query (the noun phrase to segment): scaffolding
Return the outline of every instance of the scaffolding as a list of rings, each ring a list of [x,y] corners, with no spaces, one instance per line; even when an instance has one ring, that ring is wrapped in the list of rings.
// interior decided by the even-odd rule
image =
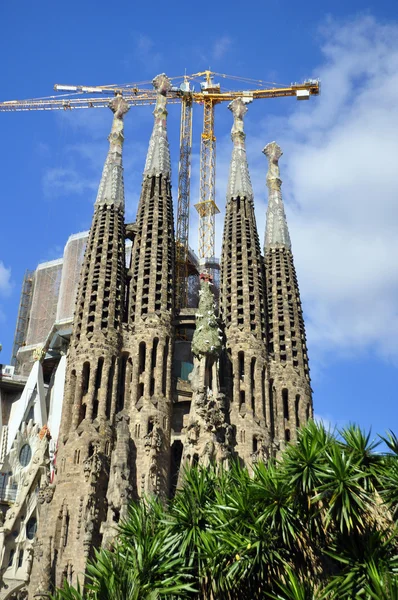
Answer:
[[[77,292],[84,255],[88,237],[88,232],[81,232],[70,236],[65,246],[63,257],[63,265],[56,316],[56,322],[72,321],[75,307]]]
[[[55,321],[61,280],[63,259],[60,259],[39,264],[34,274],[34,286],[26,342],[27,346],[36,346],[44,343]]]
[[[20,347],[25,345],[29,320],[29,314],[32,297],[34,271],[26,270],[23,281],[16,327],[14,336],[14,340],[12,352],[11,365],[15,367],[17,364],[17,354]]]

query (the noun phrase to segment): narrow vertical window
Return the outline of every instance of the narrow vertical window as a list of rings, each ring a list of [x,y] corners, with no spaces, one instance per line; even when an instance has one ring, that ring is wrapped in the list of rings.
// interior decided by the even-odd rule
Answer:
[[[282,394],[283,410],[284,418],[288,420],[289,418],[289,406],[288,395],[288,391],[285,387],[283,390],[282,388]]]
[[[296,426],[297,428],[300,427],[300,395],[296,395],[295,400],[295,410]]]
[[[244,380],[245,371],[244,370],[244,352],[240,351],[238,354],[239,372],[239,378],[240,380]]]
[[[141,375],[145,370],[146,350],[146,346],[145,342],[141,342],[139,345],[139,374]]]

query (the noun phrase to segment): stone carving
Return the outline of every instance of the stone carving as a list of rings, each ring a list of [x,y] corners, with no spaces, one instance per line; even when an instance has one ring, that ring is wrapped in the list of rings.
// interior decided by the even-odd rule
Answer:
[[[200,426],[198,422],[199,421],[193,421],[195,422],[190,423],[186,429],[185,434],[186,432],[186,438],[189,444],[196,444],[199,438],[200,430]]]
[[[158,453],[161,447],[162,443],[162,438],[161,433],[162,431],[158,424],[155,423],[153,430],[144,436],[144,445],[146,453],[148,454],[151,452]]]
[[[36,590],[35,597],[48,597],[47,593],[50,588],[51,568],[51,547],[50,540],[44,542],[38,542],[35,544],[34,555],[38,557],[40,562],[40,571],[39,582],[38,586]]]
[[[103,457],[98,453],[98,447],[94,445],[93,455],[87,458],[83,461],[83,469],[86,482],[90,479],[91,484],[94,485],[97,481],[102,470],[104,465]]]
[[[275,142],[271,142],[264,147],[263,152],[268,159],[268,170],[266,180],[269,192],[268,199],[267,217],[265,237],[265,248],[277,245],[285,246],[286,248],[291,249],[291,243],[282,199],[281,188],[282,183],[280,178],[279,159],[283,154],[280,147]]]
[[[243,119],[248,109],[244,100],[239,97],[231,102],[228,106],[234,117],[234,122],[231,132],[231,136],[233,143],[232,160],[231,158],[229,177],[227,191],[227,202],[230,198],[245,197],[251,200],[253,199],[253,191],[251,182],[249,172],[246,154],[245,141],[244,124]]]
[[[109,149],[97,195],[96,204],[102,204],[113,203],[120,205],[124,205],[124,190],[122,160],[122,148],[124,140],[124,125],[123,118],[130,108],[121,95],[116,95],[109,104],[109,108],[113,111],[114,115],[111,131],[108,138],[110,144]]]
[[[33,359],[36,361],[40,361],[40,362],[44,359],[45,355],[45,352],[42,346],[38,346],[34,349],[33,354]]]
[[[171,82],[164,73],[154,78],[153,85],[157,92],[156,106],[154,112],[155,120],[153,130],[149,144],[144,173],[146,175],[157,175],[161,173],[165,176],[171,174],[169,146],[167,136],[166,121],[168,112],[166,108],[167,100],[167,93],[171,88]]]
[[[39,504],[50,503],[53,497],[55,489],[55,486],[51,485],[49,481],[50,480],[46,480],[40,487],[38,496],[38,500]]]
[[[202,274],[199,295],[199,303],[198,310],[196,314],[196,326],[192,341],[192,353],[199,358],[202,356],[218,356],[222,347],[222,333],[219,327],[217,318],[215,312],[215,308],[214,295],[212,289],[212,284],[208,276]]]

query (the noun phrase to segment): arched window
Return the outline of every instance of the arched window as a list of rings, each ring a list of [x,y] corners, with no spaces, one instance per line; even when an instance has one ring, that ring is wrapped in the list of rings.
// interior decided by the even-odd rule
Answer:
[[[240,393],[240,407],[238,408],[245,408],[245,391],[241,390]]]
[[[37,521],[36,517],[32,516],[28,521],[26,525],[26,535],[29,540],[33,539],[36,533],[37,529]]]
[[[30,463],[32,456],[32,452],[31,448],[28,444],[24,444],[21,449],[19,456],[19,461],[22,466],[25,467]]]

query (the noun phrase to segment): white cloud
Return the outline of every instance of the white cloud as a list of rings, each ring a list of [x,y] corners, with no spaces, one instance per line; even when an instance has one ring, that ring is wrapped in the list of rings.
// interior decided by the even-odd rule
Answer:
[[[4,266],[4,262],[0,260],[0,295],[4,296],[8,296],[12,289],[11,274],[11,269]]]
[[[133,53],[135,60],[138,60],[149,70],[157,69],[161,63],[162,59],[162,54],[155,49],[155,44],[153,40],[147,35],[142,33],[134,33],[134,43],[135,47]]]
[[[88,190],[95,191],[98,187],[98,181],[85,178],[78,171],[73,168],[50,168],[45,173],[42,180],[44,192],[47,197],[59,196],[72,193],[77,194],[81,194]]]
[[[220,60],[225,57],[229,50],[232,44],[232,40],[228,35],[224,35],[215,42],[213,46],[212,53],[212,58],[215,60]]]
[[[314,70],[313,76],[320,75],[322,82],[322,96],[295,106],[288,118],[268,118],[262,125],[250,121],[250,108],[247,117],[247,139],[249,163],[256,196],[256,213],[261,241],[265,227],[266,195],[265,181],[266,163],[259,149],[274,138],[281,146],[285,154],[280,162],[284,195],[304,309],[312,359],[325,360],[325,356],[346,355],[356,356],[362,353],[374,352],[386,359],[398,362],[398,165],[398,113],[396,101],[398,93],[398,24],[386,26],[369,17],[362,17],[345,23],[330,21],[322,29],[324,61]],[[222,140],[218,157],[218,173],[225,182],[231,149],[230,141]],[[254,137],[250,132],[251,125],[255,131]]]
[[[357,353],[372,350],[387,358],[398,360],[398,271],[395,263],[398,252],[398,173],[395,162],[398,152],[396,96],[398,92],[398,26],[381,26],[373,18],[367,17],[345,24],[330,22],[324,30],[325,41],[323,49],[325,62],[319,69],[323,83],[323,94],[311,104],[293,115],[286,124],[281,140],[284,148],[290,204],[289,218],[304,302],[308,312],[307,329],[312,343],[324,351]]]

